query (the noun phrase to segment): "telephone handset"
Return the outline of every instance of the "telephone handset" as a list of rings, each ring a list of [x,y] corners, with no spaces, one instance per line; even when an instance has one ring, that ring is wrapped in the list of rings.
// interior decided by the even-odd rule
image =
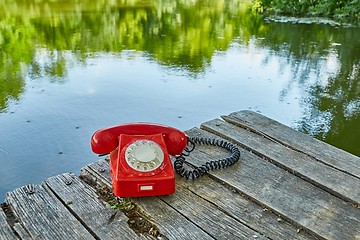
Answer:
[[[175,192],[175,182],[174,169],[179,175],[191,180],[199,177],[211,170],[223,168],[232,165],[237,162],[240,156],[240,152],[236,145],[223,140],[204,138],[188,138],[184,133],[177,129],[168,126],[150,123],[130,123],[102,129],[95,132],[91,139],[91,146],[94,153],[101,154],[106,154],[110,153],[110,173],[112,181],[113,191],[116,196],[123,197],[153,196],[162,195],[168,195]],[[192,170],[184,168],[185,157],[194,149],[195,144],[204,144],[213,145],[227,149],[231,152],[231,156],[215,161],[210,161]],[[169,154],[176,157],[173,170]],[[193,145],[188,148],[188,144]]]

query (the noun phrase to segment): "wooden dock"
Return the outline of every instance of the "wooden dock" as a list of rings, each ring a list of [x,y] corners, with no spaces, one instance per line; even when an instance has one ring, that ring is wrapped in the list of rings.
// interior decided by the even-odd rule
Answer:
[[[80,177],[70,173],[66,173],[46,179],[41,185],[28,185],[7,193],[5,201],[0,209],[0,239],[202,239],[345,239],[360,240],[360,158],[305,135],[257,113],[250,111],[240,111],[202,124],[200,129],[196,128],[187,131],[188,136],[217,136],[238,144],[241,148],[240,162],[229,168],[214,171],[195,181],[190,181],[177,177],[175,194],[169,196],[120,199],[113,196],[110,189],[109,168],[108,160],[103,159],[83,167]],[[198,146],[187,159],[190,165],[198,166],[209,160],[215,160],[227,152],[211,146]]]

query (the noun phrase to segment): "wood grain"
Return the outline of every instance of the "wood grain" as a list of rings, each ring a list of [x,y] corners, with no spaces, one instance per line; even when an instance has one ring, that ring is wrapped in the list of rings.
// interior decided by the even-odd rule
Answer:
[[[190,219],[188,219],[173,208],[157,197],[145,197],[141,198],[133,198],[134,202],[144,211],[149,215],[151,219],[160,230],[161,233],[168,239],[214,239],[213,236],[209,235],[206,230],[199,227]]]
[[[93,235],[101,239],[115,239],[121,237],[127,239],[144,239],[144,237],[138,235],[131,229],[127,223],[128,218],[120,211],[111,208],[109,204],[99,199],[99,197],[90,186],[85,184],[76,176],[70,173],[66,173],[49,178],[44,182],[61,201],[65,205],[69,208],[74,215],[89,228]]]
[[[5,214],[1,208],[0,209],[0,239],[5,240],[9,240],[18,239],[14,233],[11,228],[8,224],[6,220],[6,218]]]
[[[253,229],[260,234],[269,238],[282,240],[283,239],[316,239],[315,235],[311,235],[304,231],[297,232],[298,228],[265,207],[263,207],[251,201],[241,194],[225,185],[206,176],[203,177],[194,181],[188,181],[183,178],[177,180],[176,189],[177,193],[186,189],[190,191],[204,200],[212,204],[225,213],[252,229]]]
[[[260,205],[265,207],[279,214],[282,218],[287,219],[296,225],[310,232],[320,238],[327,239],[358,239],[360,236],[360,209],[354,207],[350,204],[338,198],[278,167],[270,163],[247,151],[242,151],[241,161],[230,168],[211,172],[212,176],[244,194]],[[191,155],[191,163],[197,166],[204,163],[204,159],[209,160],[217,158],[223,153],[210,147],[200,146]],[[209,133],[200,130],[194,131],[195,135],[201,134],[205,136]],[[223,132],[226,136],[229,133]]]
[[[183,179],[178,179],[176,187],[176,191],[173,195],[160,197],[161,199],[184,216],[189,219],[202,229],[208,233],[216,239],[250,239],[254,238],[261,239],[268,239],[259,233],[253,229],[252,229],[227,212],[220,208],[215,204],[206,200],[188,189]],[[207,182],[203,182],[205,190],[207,185],[213,184],[213,180],[206,178]]]
[[[350,174],[360,179],[360,158],[354,155],[325,143],[305,134],[299,132],[276,121],[257,113],[246,110],[232,113],[228,116],[223,116],[224,120],[225,120],[243,127],[251,129],[264,135],[269,136],[279,142],[296,150],[314,157],[318,160],[335,168]]]
[[[20,223],[18,223],[18,222],[14,224],[13,228],[16,233],[19,237],[21,239],[31,240],[32,239],[29,234]]]
[[[263,157],[275,164],[293,173],[331,193],[347,201],[350,201],[357,204],[360,204],[360,179],[322,163],[307,154],[294,150],[277,142],[250,131],[244,129],[235,125],[216,119],[203,124],[201,128],[219,135],[227,139],[230,139],[252,151],[261,157]]]
[[[151,221],[158,227],[162,235],[169,239],[213,239],[213,237],[208,234],[191,221],[179,213],[174,209],[163,201],[157,197],[145,197],[143,198],[133,198],[134,203],[145,212],[149,216]],[[111,188],[111,183],[109,171],[109,164],[104,160],[100,160],[83,168],[81,172],[81,176],[86,176],[90,174],[92,177],[101,182]]]
[[[32,185],[34,192],[29,194],[29,188],[26,186],[14,190],[14,191],[7,193],[6,200],[14,212],[19,221],[33,239],[56,239],[63,240],[65,235],[69,239],[95,239],[78,220],[65,208],[60,201],[49,194],[45,189],[45,188],[39,185]]]

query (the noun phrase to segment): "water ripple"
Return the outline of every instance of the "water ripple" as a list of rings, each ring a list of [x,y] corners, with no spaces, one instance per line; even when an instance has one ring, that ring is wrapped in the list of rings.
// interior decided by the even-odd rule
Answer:
[[[7,149],[0,147],[0,159],[1,161],[1,156],[8,156],[9,155],[9,151]]]

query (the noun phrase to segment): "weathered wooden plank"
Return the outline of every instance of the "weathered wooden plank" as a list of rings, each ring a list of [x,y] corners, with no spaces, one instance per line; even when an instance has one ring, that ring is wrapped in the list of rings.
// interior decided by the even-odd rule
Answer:
[[[215,205],[219,209],[235,219],[261,234],[271,239],[299,239],[303,240],[308,239],[316,239],[316,237],[304,231],[298,232],[298,227],[291,224],[266,208],[259,205],[251,201],[234,190],[206,176],[204,176],[194,181],[188,181],[183,178],[177,179],[176,186],[176,194],[180,193],[176,199],[178,202],[169,202],[173,207],[184,201],[181,198],[178,200],[179,196],[184,195],[184,189],[191,192],[206,201]],[[197,198],[193,198],[193,202],[198,202]],[[191,202],[188,205],[198,205]],[[251,237],[260,236],[255,234]],[[246,240],[250,238],[242,238]]]
[[[150,216],[152,220],[160,230],[160,231],[165,237],[165,239],[215,239],[205,231],[207,229],[204,230],[200,228],[194,223],[179,213],[170,206],[163,201],[157,197],[144,197],[142,198],[133,198],[134,202],[144,210]]]
[[[13,228],[18,236],[21,238],[19,239],[23,239],[30,240],[34,238],[31,238],[29,234],[23,227],[20,223],[15,223],[13,227]]]
[[[232,113],[228,116],[223,116],[224,120],[255,131],[266,136],[270,136],[277,141],[285,145],[316,158],[316,160],[322,162],[342,171],[346,172],[360,178],[360,158],[356,156],[318,140],[311,137],[305,134],[303,134],[276,121],[257,113],[246,110]]]
[[[199,216],[190,216],[202,209],[201,205],[204,204],[203,199],[209,202],[215,201],[216,197],[216,208],[220,208],[224,212],[253,229],[261,234],[252,233],[251,237],[255,236],[260,237],[261,235],[268,236],[272,239],[314,239],[314,237],[309,235],[305,232],[297,233],[297,228],[282,220],[278,220],[278,216],[268,211],[264,211],[260,206],[242,197],[237,193],[235,193],[218,183],[208,179],[211,183],[207,182],[203,182],[206,178],[195,181],[198,184],[180,179],[177,180],[177,189],[176,194],[168,197],[160,197],[166,202],[174,208],[175,206],[177,211],[181,212],[193,221],[200,222]],[[136,202],[142,202],[143,211],[150,212],[154,210],[159,211],[158,198],[137,198]],[[99,174],[103,174],[109,187],[110,185],[110,178],[108,170],[109,164],[103,160],[96,163],[95,169],[99,169]],[[212,230],[215,232],[221,229],[210,222],[219,218],[215,218],[206,223],[211,227],[216,229]],[[176,201],[181,202],[187,201],[176,208]],[[192,192],[201,191],[200,197]],[[245,211],[247,218],[243,219],[238,217],[244,215]],[[195,205],[199,207],[197,211],[192,212],[192,208],[197,208]],[[183,196],[187,196],[186,198],[178,197],[179,192]],[[176,222],[174,222],[173,228],[177,228]],[[171,214],[169,222],[173,223]],[[183,210],[184,206],[187,206],[187,211]],[[184,192],[187,187],[190,192]],[[155,212],[154,214],[161,215],[165,215]],[[220,239],[217,236],[215,233],[215,238]],[[177,230],[182,231],[186,231],[182,229]],[[189,187],[191,183],[192,188]],[[228,232],[226,234],[232,234]],[[200,216],[204,214],[203,212]]]
[[[321,238],[328,239],[358,239],[360,236],[360,210],[348,203],[338,198],[278,167],[270,163],[247,151],[242,151],[241,161],[237,164],[227,169],[211,172],[211,176],[215,177],[244,194],[259,204],[268,208],[297,225]],[[204,163],[204,159],[209,160],[213,160],[221,156],[222,152],[205,146],[198,146],[189,159],[192,164],[198,166]],[[194,131],[195,136],[199,134],[208,135],[206,132],[199,130]]]
[[[14,233],[11,228],[8,224],[6,220],[6,218],[5,214],[1,208],[0,209],[0,239],[5,240],[9,240],[18,239],[16,235]]]
[[[18,219],[33,239],[64,239],[64,237],[68,239],[95,239],[86,229],[65,207],[59,200],[52,197],[41,185],[29,185],[14,190],[14,191],[7,193],[6,201],[11,208]]]
[[[216,119],[203,124],[201,128],[219,135],[225,138],[235,140],[238,144],[246,147],[261,156],[266,158],[273,163],[299,176],[333,194],[348,201],[358,204],[360,204],[360,179],[315,160],[313,157],[298,151],[296,151],[277,142],[250,131],[248,131],[235,125]]]
[[[190,219],[216,239],[250,239],[254,238],[261,239],[268,239],[244,224],[235,217],[221,209],[213,203],[204,199],[203,197],[195,194],[187,188],[184,179],[178,179],[175,193],[169,196],[163,196],[160,198],[183,215]],[[214,181],[209,178],[205,178],[203,182],[204,186],[213,184]]]
[[[134,203],[143,210],[146,214],[150,216],[151,220],[159,229],[162,235],[169,239],[213,239],[213,237],[208,234],[200,228],[195,224],[179,213],[163,201],[157,197],[148,197],[144,198],[133,198]],[[103,160],[100,160],[85,167],[81,171],[81,175],[86,176],[90,174],[98,180],[109,187],[111,187],[111,183],[109,171],[109,165],[107,161]]]
[[[49,178],[44,182],[61,201],[65,205],[70,209],[72,213],[86,225],[93,235],[101,239],[115,239],[121,237],[125,239],[145,239],[145,237],[137,235],[129,226],[127,223],[128,218],[120,211],[111,208],[109,204],[99,199],[99,197],[92,188],[84,183],[76,176],[70,173],[66,173]]]

